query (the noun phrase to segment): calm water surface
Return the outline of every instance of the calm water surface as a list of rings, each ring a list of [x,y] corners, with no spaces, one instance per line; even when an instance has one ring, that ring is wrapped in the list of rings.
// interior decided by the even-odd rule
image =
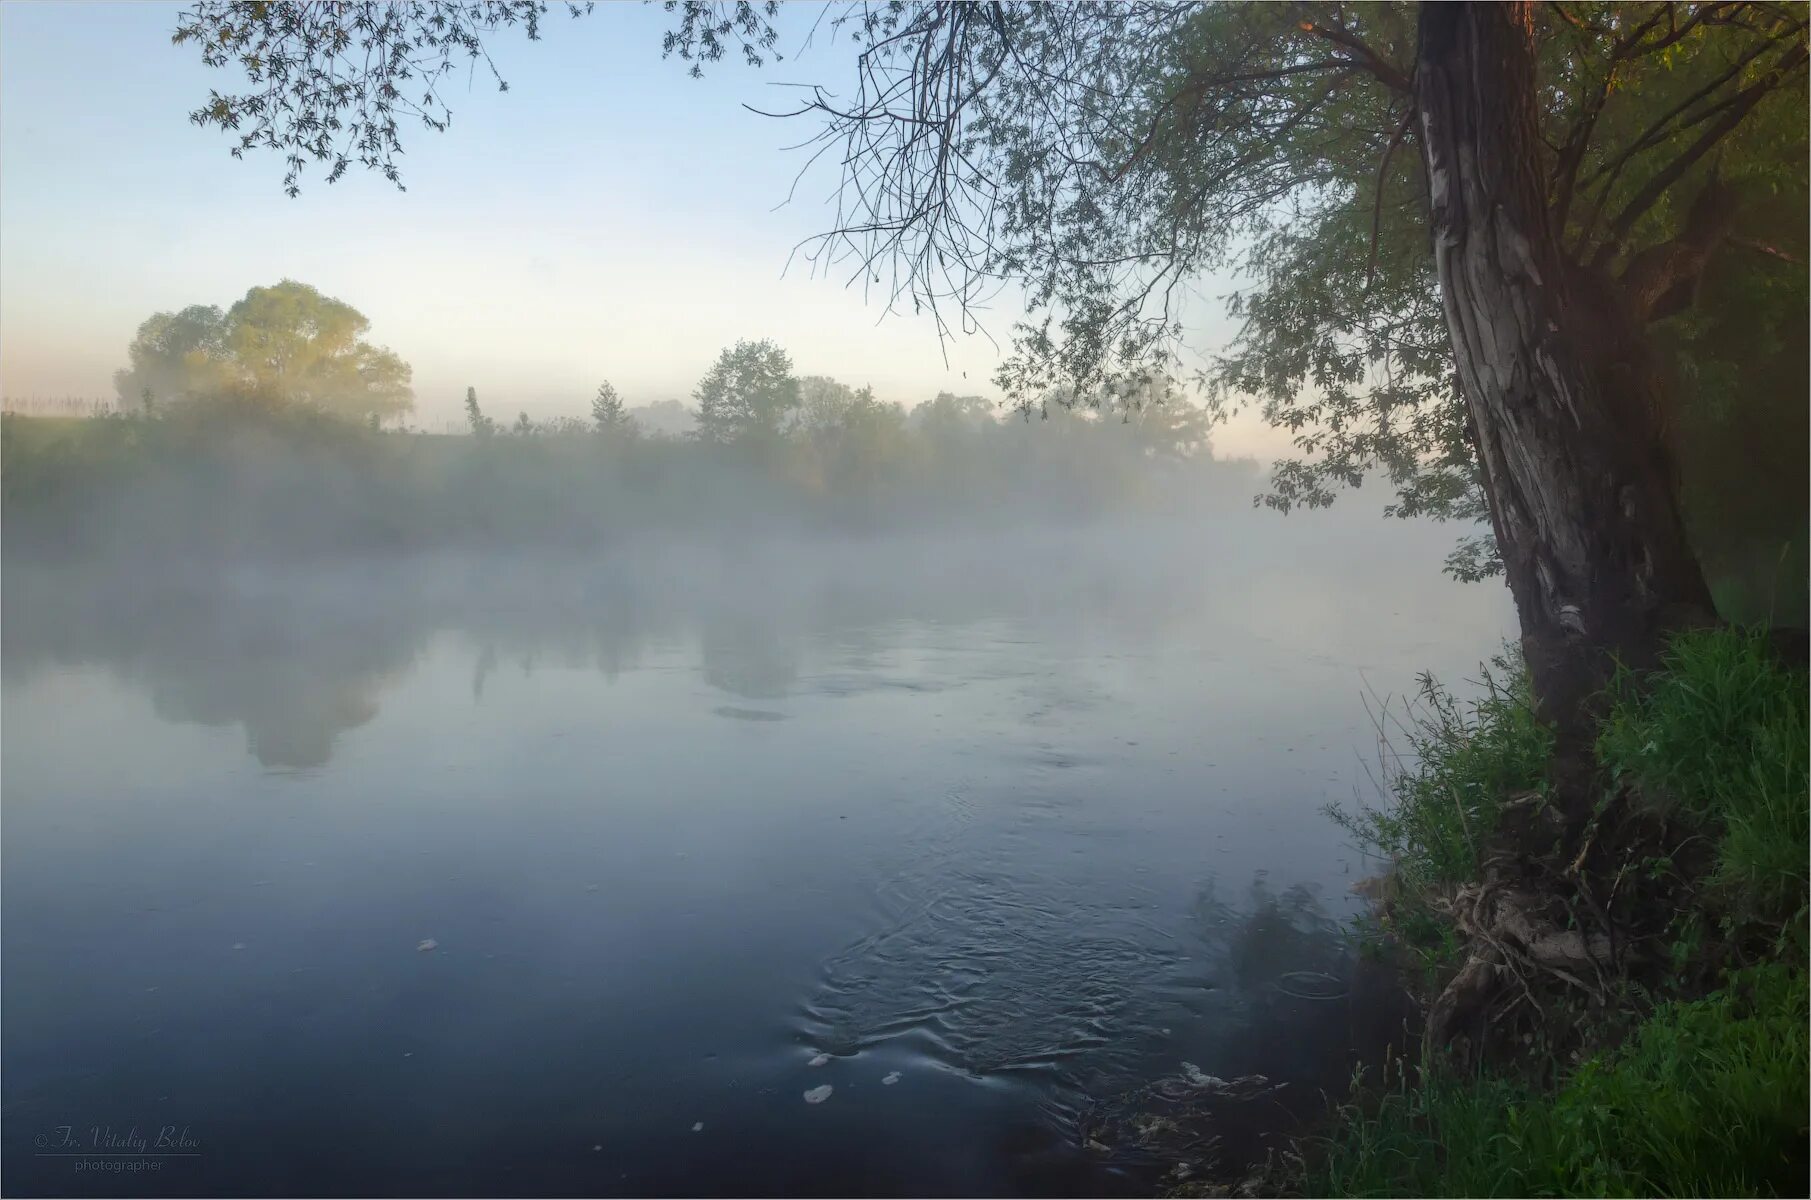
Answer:
[[[1127,1131],[1141,1104],[1199,1077],[1261,1073],[1290,1087],[1223,1115],[1230,1139],[1253,1113],[1338,1083],[1374,1024],[1339,929],[1365,866],[1320,809],[1370,792],[1365,688],[1401,693],[1424,668],[1461,680],[1508,628],[1505,596],[1437,578],[1448,534],[1407,526],[1268,519],[1261,551],[1223,531],[727,550],[609,562],[344,563],[305,571],[7,567],[4,635],[4,1077],[6,1185],[14,1193],[1147,1193],[1169,1161]],[[192,1154],[113,1175],[40,1153],[39,1137],[146,1136],[186,1128]]]

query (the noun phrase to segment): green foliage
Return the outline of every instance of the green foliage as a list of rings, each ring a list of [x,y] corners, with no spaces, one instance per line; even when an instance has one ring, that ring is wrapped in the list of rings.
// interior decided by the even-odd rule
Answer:
[[[441,78],[461,66],[484,62],[501,91],[508,88],[482,49],[482,35],[503,28],[521,28],[529,39],[537,39],[548,5],[542,0],[438,0],[417,4],[363,2],[340,5],[246,4],[222,0],[196,0],[178,14],[173,43],[195,45],[205,66],[237,66],[255,87],[241,96],[211,92],[208,102],[190,113],[191,122],[236,133],[235,156],[255,147],[277,149],[286,160],[285,191],[297,196],[301,173],[309,159],[326,164],[329,183],[339,179],[354,161],[401,185],[396,159],[402,152],[399,125],[418,121],[427,128],[444,132],[452,116],[436,85]],[[568,4],[575,17],[591,6]]]
[[[800,382],[792,373],[791,358],[772,340],[741,341],[722,352],[693,395],[698,403],[697,430],[700,440],[717,444],[770,445],[777,441],[788,418],[800,404]]]
[[[261,395],[309,406],[331,414],[357,418],[374,413],[382,418],[412,408],[411,369],[394,352],[362,340],[370,322],[356,309],[305,284],[286,279],[273,287],[254,287],[227,312],[222,336],[228,364],[237,374],[239,384]]]
[[[827,377],[813,376],[800,380],[800,405],[787,432],[797,445],[794,468],[802,482],[819,490],[847,495],[860,492],[865,481],[898,469],[900,456],[912,452],[912,441],[907,435],[907,415],[902,405],[877,402],[871,388],[855,389]]]
[[[1584,1063],[1550,1088],[1518,1075],[1455,1076],[1445,1066],[1347,1106],[1327,1143],[1311,1155],[1310,1194],[1369,1196],[1801,1195],[1807,1175],[1807,991],[1803,932],[1811,832],[1806,677],[1778,664],[1763,633],[1720,628],[1676,636],[1658,671],[1618,680],[1597,747],[1607,773],[1717,843],[1706,907],[1689,907],[1673,924],[1671,954],[1681,968],[1699,958],[1717,913],[1725,930],[1760,927],[1779,931],[1774,960],[1733,973],[1709,996],[1663,1002],[1616,1050]],[[1487,674],[1482,699],[1468,712],[1424,682],[1425,712],[1411,733],[1416,762],[1395,776],[1391,809],[1344,820],[1366,843],[1398,863],[1396,929],[1437,965],[1449,931],[1427,908],[1424,897],[1477,876],[1476,842],[1496,815],[1493,801],[1464,802],[1481,791],[1500,798],[1539,780],[1550,746],[1527,708],[1522,677],[1511,669],[1500,683]],[[1671,876],[1678,866],[1663,855],[1630,864],[1652,880]]]
[[[286,279],[273,287],[254,287],[225,313],[214,307],[192,306],[177,313],[157,313],[142,324],[128,350],[129,366],[115,373],[115,384],[122,401],[138,400],[146,393],[172,402],[222,394],[255,395],[274,402],[306,405],[353,420],[391,417],[412,408],[411,368],[393,352],[363,340],[370,323],[358,310],[307,285]]]
[[[1307,1194],[1353,1196],[1790,1196],[1802,1194],[1806,1179],[1808,1036],[1807,978],[1802,966],[1775,963],[1743,973],[1711,997],[1661,1006],[1619,1050],[1583,1064],[1552,1094],[1503,1077],[1458,1078],[1436,1073],[1349,1109],[1333,1137],[1313,1156]]]
[[[230,372],[225,365],[225,316],[218,307],[194,305],[175,313],[157,313],[141,324],[128,350],[129,365],[113,375],[117,393],[124,400],[149,394],[168,399],[180,399],[194,393],[214,392],[229,381]]]
[[[1214,462],[1195,435],[1200,409],[1141,424],[1065,410],[1034,427],[995,419],[991,405],[976,398],[941,397],[911,413],[831,380],[816,380],[813,408],[749,439],[722,445],[676,435],[687,412],[676,404],[651,410],[663,421],[644,436],[612,390],[601,393],[607,423],[620,411],[618,435],[600,435],[595,422],[567,416],[537,422],[524,415],[502,428],[482,410],[474,388],[464,398],[471,437],[385,432],[250,392],[195,397],[181,404],[90,421],[7,417],[3,465],[9,554],[242,554],[275,556],[464,547],[596,546],[633,539],[737,535],[766,528],[805,532],[902,530],[960,524],[1087,521],[1099,515],[1244,501],[1258,482],[1248,467]]]
[[[612,384],[605,380],[599,386],[590,406],[592,427],[597,434],[617,441],[633,438],[637,431],[634,418],[629,415],[625,406]]]
[[[1659,324],[1656,338],[1684,398],[1677,415],[1683,505],[1692,539],[1713,583],[1719,613],[1730,621],[1805,626],[1811,613],[1808,512],[1804,499],[1811,487],[1811,462],[1804,451],[1811,434],[1811,323],[1806,317],[1811,279],[1803,265],[1811,253],[1807,219],[1807,128],[1802,113],[1781,106],[1753,114],[1754,133],[1722,167],[1726,176],[1740,176],[1743,199],[1736,211],[1730,240],[1709,266],[1697,290],[1697,303]]]
[[[1388,795],[1384,808],[1363,807],[1355,812],[1330,807],[1329,814],[1352,834],[1367,851],[1391,863],[1394,925],[1410,946],[1438,967],[1455,949],[1444,923],[1434,917],[1427,903],[1444,890],[1476,878],[1484,841],[1496,830],[1503,802],[1519,794],[1543,792],[1553,742],[1551,732],[1534,713],[1525,666],[1505,653],[1482,668],[1476,696],[1465,703],[1428,675],[1419,679],[1419,703],[1408,706],[1405,719],[1395,719],[1386,708],[1380,720]],[[1406,744],[1406,754],[1393,747],[1395,736]]]
[[[702,63],[719,61],[733,44],[738,45],[748,66],[760,67],[768,56],[779,62],[785,57],[774,50],[779,34],[769,21],[779,12],[778,0],[733,0],[733,4],[708,0],[664,0],[663,6],[668,13],[679,13],[679,24],[663,37],[663,56],[675,55],[691,63],[690,73],[695,79],[702,76]]]
[[[1600,734],[1597,754],[1614,778],[1633,784],[1647,801],[1673,807],[1718,838],[1718,861],[1712,880],[1721,906],[1737,921],[1763,920],[1778,925],[1804,913],[1811,855],[1811,800],[1806,793],[1811,760],[1805,674],[1782,668],[1761,631],[1723,629],[1682,634],[1672,641],[1660,669],[1643,679],[1625,678]]]

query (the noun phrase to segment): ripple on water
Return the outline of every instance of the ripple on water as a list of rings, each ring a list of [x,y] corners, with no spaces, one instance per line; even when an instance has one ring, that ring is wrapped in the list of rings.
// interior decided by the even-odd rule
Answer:
[[[1061,1082],[1077,1077],[1086,1061],[1111,1047],[1136,997],[1178,957],[1172,940],[1127,909],[1106,905],[1076,905],[1077,890],[1058,877],[1014,870],[1012,864],[989,861],[990,838],[972,837],[960,842],[933,842],[922,856],[876,889],[884,913],[881,925],[825,960],[816,986],[802,1007],[802,1037],[826,1052],[845,1056],[908,1035],[930,1058],[977,1077],[1024,1071],[1053,1072]]]

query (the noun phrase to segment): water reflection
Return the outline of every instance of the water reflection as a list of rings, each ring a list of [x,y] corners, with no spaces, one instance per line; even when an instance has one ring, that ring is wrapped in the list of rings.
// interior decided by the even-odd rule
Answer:
[[[798,649],[769,622],[758,618],[717,615],[705,622],[701,632],[701,668],[704,679],[713,687],[735,696],[753,700],[781,699],[791,692],[798,673]],[[728,716],[743,710],[732,709]]]
[[[108,570],[20,567],[9,570],[4,597],[4,655],[8,677],[16,685],[46,668],[96,666],[145,692],[159,718],[175,722],[244,727],[247,751],[264,767],[276,770],[316,769],[329,763],[342,734],[368,724],[435,634],[455,631],[471,649],[470,696],[478,705],[501,665],[530,677],[544,663],[598,671],[608,681],[637,668],[647,643],[683,625],[678,612],[658,612],[634,586],[605,572],[560,579],[551,590],[537,571],[472,590],[444,591],[441,571],[336,569],[194,577],[122,575]],[[709,681],[735,694],[762,697],[782,694],[793,670],[761,625],[707,626],[702,671]]]
[[[694,668],[707,686],[737,700],[773,702],[798,692],[806,640],[820,662],[808,684],[814,694],[846,697],[884,691],[931,692],[949,683],[897,670],[895,640],[901,620],[937,627],[991,620],[1022,605],[1035,610],[1026,580],[999,569],[953,581],[917,573],[909,562],[855,584],[841,580],[822,561],[794,575],[778,570],[742,582],[736,602],[680,571],[646,576],[633,570],[535,561],[505,572],[466,563],[207,574],[197,577],[92,568],[19,567],[9,572],[3,634],[8,679],[17,684],[45,667],[98,666],[147,693],[159,717],[176,722],[244,726],[248,751],[267,769],[319,768],[329,762],[342,734],[367,724],[433,636],[454,633],[471,654],[469,696],[478,705],[505,665],[526,678],[543,665],[598,671],[608,682],[643,666],[650,647],[691,648]],[[759,703],[716,706],[718,716],[771,722],[777,710]],[[1145,636],[1157,637],[1164,617],[1154,612]]]
[[[147,570],[143,566],[11,567],[4,592],[4,653],[8,677],[16,683],[43,666],[97,665],[145,690],[165,719],[209,725],[241,724],[249,752],[266,768],[317,768],[329,763],[343,734],[368,724],[433,636],[451,632],[471,648],[470,695],[477,704],[504,663],[530,675],[542,664],[597,670],[610,681],[644,666],[649,648],[691,646],[703,682],[739,702],[721,706],[725,717],[780,711],[773,703],[803,691],[830,696],[939,691],[958,681],[937,677],[934,637],[911,664],[900,661],[901,622],[925,631],[992,623],[1007,671],[1020,671],[1016,644],[1052,645],[1059,653],[1029,686],[1045,697],[1028,719],[1053,724],[1102,701],[1097,684],[1062,670],[1069,646],[1105,633],[1126,644],[1159,647],[1170,629],[1220,626],[1240,657],[1356,669],[1367,667],[1366,589],[1388,591],[1390,558],[1342,588],[1346,604],[1314,599],[1319,585],[1300,586],[1258,545],[1229,546],[1221,557],[1174,558],[1151,546],[1100,537],[1013,546],[1009,554],[988,543],[763,551],[729,563],[692,559],[592,564],[542,560],[327,564],[289,570]],[[1459,611],[1489,611],[1473,594]],[[964,671],[989,670],[971,659]]]
[[[1336,1086],[1379,1016],[1336,925],[1346,911],[1349,851],[1317,810],[1359,775],[1361,669],[1382,680],[1463,669],[1500,626],[1489,595],[1457,591],[1403,600],[1381,576],[1332,589],[1321,575],[1229,556],[1191,571],[1140,544],[994,547],[687,563],[445,562],[172,578],[108,571],[8,570],[4,592],[6,1097],[9,1131],[86,1113],[127,1124],[163,1114],[209,1128],[223,1152],[166,1185],[174,1193],[467,1191],[504,1194],[1149,1193],[1167,1146],[1149,1106],[1187,1102],[1228,1148],[1252,1144],[1327,1079]],[[1260,1073],[1287,1085],[1277,1093],[1222,1093],[1200,1083]],[[351,1130],[383,1130],[350,1155],[314,1154]]]
[[[1314,1081],[1317,1086],[1341,1087],[1356,1061],[1381,1057],[1384,1045],[1401,1043],[1401,1023],[1407,1011],[1385,972],[1377,971],[1358,952],[1344,919],[1350,906],[1330,914],[1318,888],[1302,882],[1275,887],[1269,870],[1259,870],[1238,902],[1221,898],[1217,883],[1210,881],[1197,898],[1192,913],[1196,937],[1241,1001],[1240,1023],[1244,1034],[1221,1047],[1221,1074],[1241,1075],[1260,1069],[1275,1077]],[[1256,1044],[1266,1047],[1261,1057],[1249,1054]]]
[[[1152,1052],[1140,1060],[1135,1084],[1082,1105],[1075,1116],[1077,1138],[1104,1157],[1176,1183],[1189,1179],[1202,1184],[1202,1172],[1224,1184],[1235,1184],[1287,1145],[1287,1138],[1343,1092],[1355,1068],[1377,1066],[1407,1047],[1414,1009],[1392,975],[1358,954],[1346,922],[1328,910],[1316,887],[1298,882],[1275,887],[1267,870],[1258,870],[1240,895],[1224,896],[1220,880],[1209,876],[1192,904],[1187,965],[1165,983],[1171,1002],[1186,1012],[1157,1031]]]
[[[1326,913],[1314,889],[1300,882],[1275,889],[1266,870],[1259,870],[1249,884],[1241,902],[1222,897],[1217,881],[1210,880],[1197,896],[1191,912],[1197,937],[1232,982],[1245,992],[1254,994],[1265,987],[1285,988],[1281,983],[1293,976],[1337,974],[1344,966],[1346,945],[1342,925]]]
[[[227,587],[139,587],[134,580],[108,580],[103,586],[86,586],[64,577],[19,570],[9,572],[5,591],[4,654],[10,675],[18,679],[45,665],[98,665],[144,689],[157,715],[166,720],[210,726],[242,725],[249,753],[267,769],[311,769],[328,764],[340,735],[370,722],[379,710],[381,696],[408,670],[428,632],[412,614],[374,605],[320,604],[278,593],[243,593]]]

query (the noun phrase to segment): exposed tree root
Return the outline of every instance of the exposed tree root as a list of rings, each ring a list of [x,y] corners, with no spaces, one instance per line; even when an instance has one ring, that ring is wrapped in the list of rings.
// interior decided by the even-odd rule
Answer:
[[[1656,964],[1653,946],[1679,904],[1678,845],[1664,817],[1624,792],[1591,809],[1592,816],[1568,822],[1559,815],[1561,808],[1531,795],[1511,798],[1490,846],[1480,881],[1433,900],[1432,907],[1446,915],[1467,946],[1463,964],[1430,1004],[1423,1036],[1424,1058],[1441,1054],[1472,1062],[1486,1053],[1486,1045],[1522,1046],[1538,1036],[1552,1047],[1565,1042],[1575,1021],[1555,1019],[1582,1003],[1599,1010],[1613,1005],[1625,982]]]

